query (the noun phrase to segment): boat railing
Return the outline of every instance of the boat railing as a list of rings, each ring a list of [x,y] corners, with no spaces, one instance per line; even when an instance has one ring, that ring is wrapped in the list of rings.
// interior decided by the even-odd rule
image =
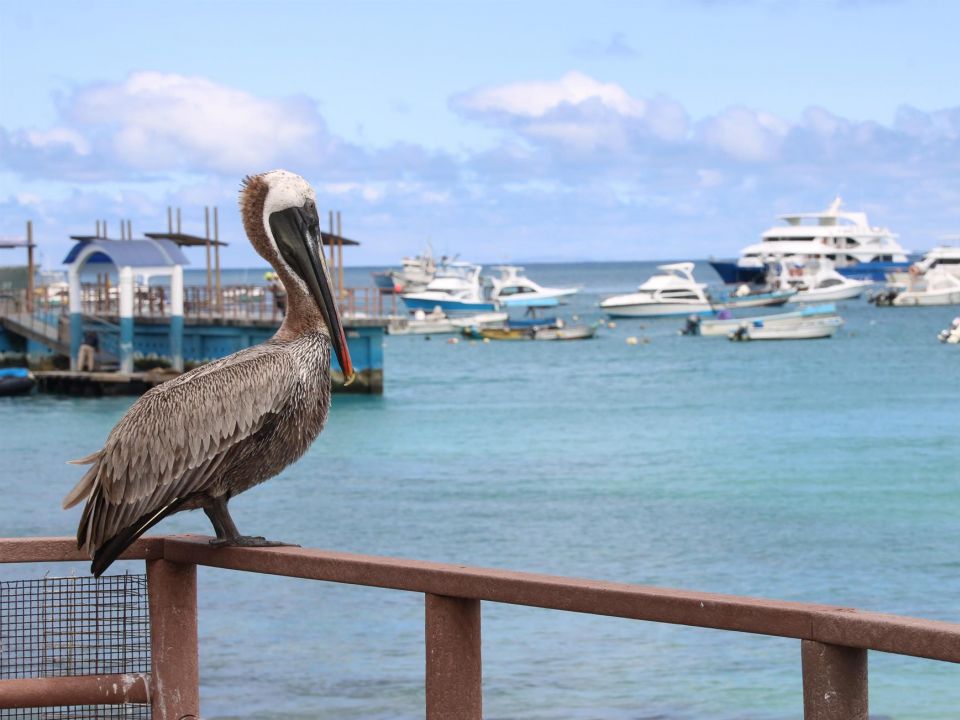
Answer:
[[[789,638],[799,640],[805,720],[866,720],[868,716],[868,650],[959,663],[960,659],[960,624],[868,612],[847,608],[691,591],[291,547],[247,549],[210,547],[208,538],[189,536],[141,538],[122,557],[146,561],[150,633],[150,672],[129,675],[49,677],[0,680],[0,709],[91,704],[150,703],[153,720],[179,720],[200,717],[197,612],[197,566],[203,566],[419,593],[424,595],[426,716],[428,720],[480,720],[482,711],[481,603],[497,603]],[[84,560],[72,539],[63,538],[0,539],[0,563],[34,563]]]

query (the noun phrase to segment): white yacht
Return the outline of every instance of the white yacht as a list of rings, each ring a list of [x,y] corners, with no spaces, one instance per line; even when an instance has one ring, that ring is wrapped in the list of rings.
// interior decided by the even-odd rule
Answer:
[[[923,258],[911,266],[904,272],[891,273],[887,275],[888,284],[894,286],[905,285],[910,282],[911,276],[922,275],[933,269],[940,269],[950,274],[960,278],[960,246],[948,245],[943,245],[934,248],[924,254]]]
[[[433,257],[431,246],[428,244],[421,255],[414,257],[404,257],[401,262],[402,266],[400,270],[390,270],[372,273],[377,287],[385,294],[423,291],[436,275],[437,265]],[[440,259],[442,264],[445,259]]]
[[[794,258],[801,261],[808,258],[831,260],[839,273],[847,277],[875,280],[883,280],[887,273],[907,268],[909,264],[908,252],[898,242],[895,234],[886,228],[870,226],[866,213],[841,211],[842,200],[838,196],[825,211],[785,215],[780,218],[785,224],[776,225],[762,233],[761,242],[750,245],[743,249],[738,261],[710,261],[725,283],[753,282],[762,277],[766,263],[770,257]]]
[[[792,303],[824,302],[845,300],[857,298],[874,285],[872,280],[858,280],[845,277],[836,271],[831,261],[824,259],[810,259],[802,263],[780,262],[779,288],[784,289],[793,289],[797,291],[787,302]]]
[[[437,307],[448,315],[496,311],[496,304],[484,296],[484,289],[480,275],[482,266],[460,261],[447,263],[438,268],[434,278],[423,291],[402,294],[401,298],[410,311],[422,310],[429,313]]]
[[[524,267],[504,265],[495,267],[500,272],[500,276],[491,279],[492,288],[490,298],[504,307],[552,307],[564,302],[564,299],[577,293],[577,288],[554,288],[541,286],[523,274]]]
[[[600,302],[600,306],[610,317],[648,317],[695,314],[713,314],[713,308],[706,292],[706,284],[696,282],[693,276],[694,262],[686,262],[657,266],[661,273],[652,277],[638,287],[637,292],[608,298]]]

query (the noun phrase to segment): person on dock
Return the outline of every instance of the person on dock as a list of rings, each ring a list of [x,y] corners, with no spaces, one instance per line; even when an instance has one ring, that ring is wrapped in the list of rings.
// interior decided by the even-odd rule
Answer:
[[[279,280],[277,274],[272,272],[267,272],[264,277],[269,283],[269,288],[273,298],[274,306],[281,315],[285,315],[286,311],[286,292]]]
[[[82,343],[80,346],[78,356],[78,369],[81,373],[85,371],[92,372],[96,369],[96,354],[99,349],[99,338],[97,333],[93,331],[87,331],[84,335]]]

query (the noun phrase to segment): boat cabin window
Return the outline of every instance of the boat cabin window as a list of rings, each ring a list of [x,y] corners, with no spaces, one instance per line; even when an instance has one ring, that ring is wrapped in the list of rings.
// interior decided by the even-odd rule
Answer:
[[[509,286],[501,289],[499,294],[502,296],[507,295],[512,295],[533,292],[535,291],[531,288],[519,286]]]
[[[661,294],[662,298],[679,299],[698,299],[696,294],[687,290],[664,290]]]

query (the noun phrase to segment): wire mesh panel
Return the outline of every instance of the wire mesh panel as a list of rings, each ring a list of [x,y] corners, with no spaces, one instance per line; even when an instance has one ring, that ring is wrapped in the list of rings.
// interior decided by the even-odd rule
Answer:
[[[150,630],[146,576],[127,574],[100,578],[74,577],[0,582],[0,679],[7,679],[150,672]],[[113,706],[77,706],[61,708],[37,708],[17,710],[0,710],[0,718],[34,718],[48,720],[85,720],[89,718],[108,718],[150,719],[149,705],[128,704]]]

